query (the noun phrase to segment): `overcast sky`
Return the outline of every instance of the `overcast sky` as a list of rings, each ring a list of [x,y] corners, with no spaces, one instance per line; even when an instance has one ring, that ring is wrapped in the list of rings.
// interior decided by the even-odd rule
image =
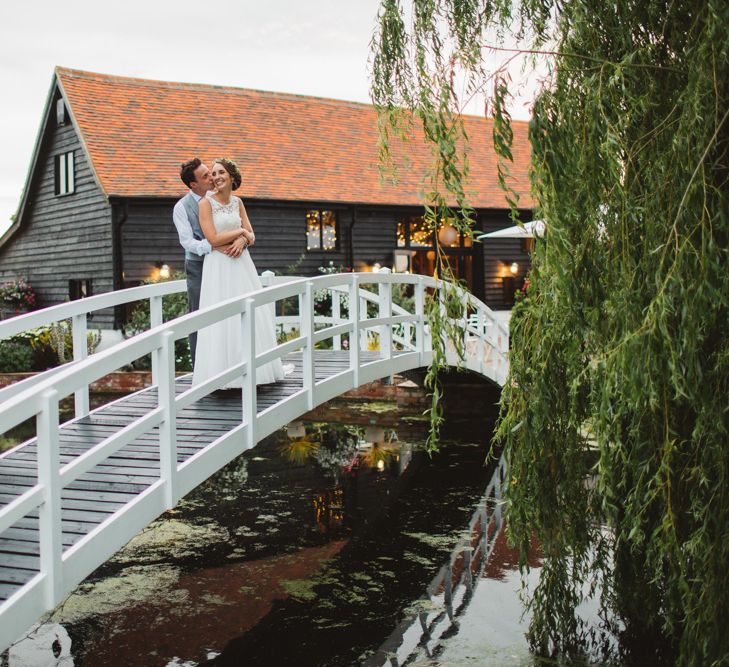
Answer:
[[[170,81],[217,84],[369,102],[367,67],[370,46],[379,0],[243,0],[205,4],[188,0],[128,0],[112,3],[95,0],[38,1],[5,9],[0,27],[0,88],[3,92],[0,133],[3,158],[0,162],[0,234],[9,224],[10,215],[16,211],[27,173],[55,65],[97,72]],[[514,108],[514,117],[525,118],[529,112],[523,101]]]

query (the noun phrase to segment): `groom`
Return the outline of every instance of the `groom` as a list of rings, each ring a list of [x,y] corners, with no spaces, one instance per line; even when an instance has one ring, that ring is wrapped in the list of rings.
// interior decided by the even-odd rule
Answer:
[[[199,308],[201,280],[204,256],[213,250],[203,233],[199,221],[199,201],[214,187],[210,170],[198,157],[181,164],[180,178],[190,191],[176,203],[173,210],[173,221],[178,233],[179,241],[185,252],[185,269],[187,280],[188,308],[191,313]],[[234,257],[239,257],[245,248],[245,239],[241,236],[235,242],[215,249]],[[192,332],[189,336],[190,351],[194,367],[197,339],[197,332]]]

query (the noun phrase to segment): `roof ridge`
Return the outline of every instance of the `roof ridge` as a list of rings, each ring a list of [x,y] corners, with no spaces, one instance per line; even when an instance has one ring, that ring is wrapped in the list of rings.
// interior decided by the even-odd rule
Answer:
[[[94,72],[63,67],[56,65],[55,70],[57,75],[109,83],[116,82],[147,87],[161,87],[173,89],[226,92],[224,93],[246,95],[253,94],[267,96],[278,99],[311,100],[339,105],[347,105],[374,110],[373,104],[348,100],[295,93],[274,91],[225,85],[168,81]],[[493,121],[492,117],[473,114],[464,114],[464,118],[474,118],[482,120]],[[512,124],[519,124],[528,125],[528,121],[511,119]]]
[[[216,91],[217,92],[228,92],[234,94],[258,94],[278,98],[288,98],[319,101],[350,105],[371,109],[374,105],[363,102],[295,93],[265,90],[218,84],[195,83],[142,78],[86,71],[56,66],[55,71],[59,75],[109,83],[116,82],[147,87],[161,87],[173,89]]]

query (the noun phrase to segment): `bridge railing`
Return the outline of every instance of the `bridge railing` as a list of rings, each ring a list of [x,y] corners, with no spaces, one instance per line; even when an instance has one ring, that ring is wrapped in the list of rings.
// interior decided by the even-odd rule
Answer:
[[[187,290],[185,281],[179,280],[146,285],[97,295],[49,307],[5,320],[0,323],[0,341],[30,330],[56,324],[70,319],[72,328],[73,362],[80,362],[88,356],[87,337],[89,316],[94,312],[147,299],[149,302],[151,327],[162,324],[162,297]],[[59,366],[0,390],[0,401],[5,400],[60,372],[65,367]],[[88,387],[79,389],[75,397],[76,415],[80,417],[88,413],[89,407]]]
[[[88,356],[87,334],[89,329],[88,322],[95,312],[118,306],[126,306],[136,302],[149,301],[150,329],[163,324],[163,297],[186,292],[186,280],[176,280],[156,283],[114,291],[48,307],[40,310],[14,317],[0,322],[0,341],[31,330],[53,325],[70,320],[72,336],[72,363],[81,361]],[[66,366],[61,365],[0,389],[0,403],[59,372]],[[88,387],[80,389],[75,397],[75,415],[80,417],[88,413],[89,407]],[[298,277],[276,276],[271,272],[264,272],[260,278],[265,286],[301,279]]]
[[[73,363],[81,361],[87,357],[88,322],[93,313],[108,308],[148,300],[150,315],[150,329],[163,323],[163,297],[186,291],[186,281],[177,280],[124,289],[53,306],[5,320],[0,323],[0,340],[4,340],[21,333],[65,321],[71,320]],[[44,371],[0,389],[0,403],[61,371],[64,365]],[[341,324],[342,301],[346,299],[347,292],[334,286],[330,292],[332,315],[315,314],[315,324]],[[75,396],[75,415],[80,418],[89,412],[89,388],[85,387],[78,390]],[[300,280],[303,277],[277,276],[268,270],[260,276],[264,287]],[[299,326],[300,315],[276,316],[276,324],[284,330]],[[367,304],[377,304],[379,296],[361,289],[360,296],[361,309],[364,313]],[[395,339],[405,345],[410,331],[405,327],[402,337],[395,334]],[[341,336],[334,336],[333,349],[341,350]],[[406,314],[399,306],[393,304],[393,311],[399,314]],[[364,336],[361,345],[366,349],[368,339]]]
[[[64,367],[0,404],[0,434],[27,420],[35,418],[37,437],[37,483],[0,508],[0,534],[37,509],[40,553],[39,572],[0,606],[0,649],[45,611],[54,608],[68,592],[147,524],[233,458],[254,445],[265,436],[322,403],[365,382],[430,363],[432,355],[424,310],[427,290],[436,292],[443,284],[427,276],[381,273],[327,275],[274,285],[171,320],[108,349]],[[153,383],[157,388],[156,406],[61,466],[59,403],[65,397],[87,391],[89,384],[111,372],[149,354],[153,357]],[[155,430],[160,462],[158,478],[111,516],[67,549],[62,548],[61,492],[82,475],[141,436]],[[176,395],[174,343],[191,333],[230,317],[240,318],[245,351],[241,362],[210,379]],[[239,376],[243,379],[240,423],[183,462],[178,464],[177,439],[177,413]],[[508,333],[501,331],[490,309],[463,292],[464,303],[477,315],[477,327],[469,327],[465,314],[462,323],[467,348],[471,343],[477,356],[466,360],[466,366],[500,381],[508,343]],[[295,392],[274,406],[257,412],[256,368],[297,351],[302,353],[301,385]],[[293,299],[299,299],[298,332],[295,337],[257,354],[255,340],[255,318],[258,308],[274,309],[276,302]],[[315,350],[322,342],[348,337],[348,366],[343,370],[317,379]],[[321,329],[315,327],[314,304],[317,289],[347,296],[346,318],[342,311]],[[411,285],[414,293],[414,312],[392,306],[392,286],[397,283]],[[363,352],[360,340],[371,329],[379,333],[379,353],[374,360]],[[369,317],[361,302],[373,303],[360,285],[377,285],[377,312]],[[413,333],[411,341],[394,342],[393,327],[408,327]],[[489,369],[478,356],[488,347],[491,353]],[[156,296],[172,292],[175,286],[164,283]]]

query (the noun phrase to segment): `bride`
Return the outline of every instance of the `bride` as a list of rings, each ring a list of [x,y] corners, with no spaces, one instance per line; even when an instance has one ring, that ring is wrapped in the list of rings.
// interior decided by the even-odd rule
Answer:
[[[211,173],[215,189],[199,202],[199,217],[201,229],[213,248],[204,258],[199,309],[261,289],[261,282],[247,248],[255,242],[255,236],[241,199],[231,194],[241,185],[242,177],[237,166],[231,159],[219,158],[213,164]],[[193,378],[193,385],[200,383],[243,361],[244,344],[240,316],[234,316],[199,330]],[[272,305],[256,308],[255,335],[256,353],[260,353],[277,345]],[[256,384],[271,383],[284,378],[282,360],[278,359],[257,369]],[[243,245],[243,252],[236,258],[215,249],[237,241]],[[242,387],[242,376],[224,385],[225,389]]]

